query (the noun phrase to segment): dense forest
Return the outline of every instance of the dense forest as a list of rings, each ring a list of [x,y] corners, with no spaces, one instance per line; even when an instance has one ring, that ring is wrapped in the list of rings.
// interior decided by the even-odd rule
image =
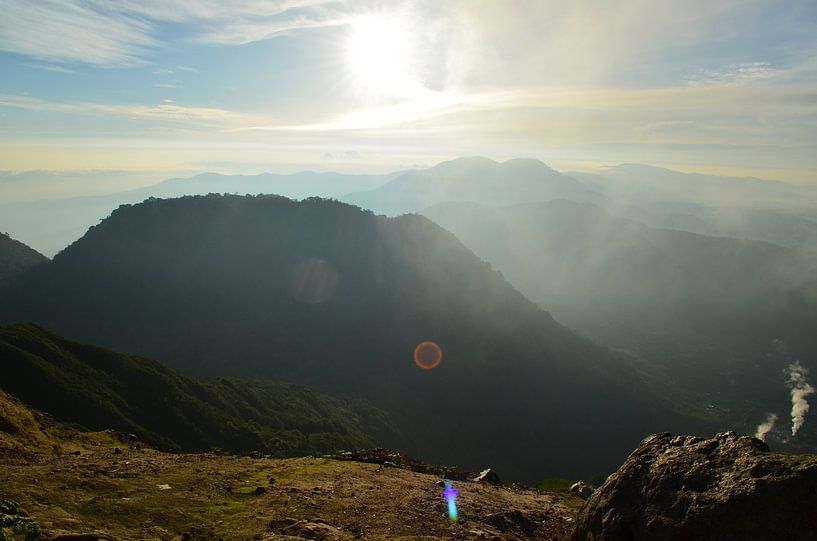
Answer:
[[[376,444],[379,437],[398,437],[386,414],[360,400],[342,400],[315,393],[300,385],[226,378],[203,381],[187,377],[151,359],[121,354],[110,350],[65,339],[38,326],[19,324],[0,328],[0,387],[16,395],[25,403],[53,415],[56,419],[94,430],[115,429],[167,450],[203,451],[217,449],[234,452],[256,451],[280,457],[332,452],[342,449],[366,448]]]

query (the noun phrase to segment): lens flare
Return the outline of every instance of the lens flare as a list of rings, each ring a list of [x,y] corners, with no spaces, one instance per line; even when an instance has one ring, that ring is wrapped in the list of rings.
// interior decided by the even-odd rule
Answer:
[[[443,491],[443,495],[448,505],[449,519],[453,522],[458,519],[458,514],[456,505],[456,501],[458,494],[458,490],[452,486],[451,481],[445,481],[445,488]]]
[[[424,341],[417,346],[414,351],[414,363],[420,368],[426,370],[431,370],[437,367],[440,363],[442,359],[442,352],[440,347],[435,343],[431,341]]]

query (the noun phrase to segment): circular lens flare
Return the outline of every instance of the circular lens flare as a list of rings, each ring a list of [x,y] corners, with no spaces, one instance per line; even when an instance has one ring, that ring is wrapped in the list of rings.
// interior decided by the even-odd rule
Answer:
[[[414,361],[417,366],[424,370],[431,370],[437,367],[441,363],[442,357],[442,350],[437,344],[431,341],[424,341],[417,346],[414,351]]]

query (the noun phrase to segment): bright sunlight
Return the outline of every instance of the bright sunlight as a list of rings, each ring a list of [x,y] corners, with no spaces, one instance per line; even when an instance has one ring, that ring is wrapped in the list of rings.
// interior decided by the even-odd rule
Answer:
[[[410,50],[408,34],[405,26],[397,16],[377,16],[371,15],[361,17],[353,24],[347,47],[347,60],[350,66],[355,83],[362,91],[380,95],[403,95],[417,85],[410,74]]]

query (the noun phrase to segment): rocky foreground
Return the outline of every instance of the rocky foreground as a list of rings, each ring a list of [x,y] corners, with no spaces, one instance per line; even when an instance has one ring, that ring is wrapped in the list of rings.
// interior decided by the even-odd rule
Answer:
[[[17,500],[20,512],[35,521],[42,533],[33,538],[57,540],[136,539],[186,540],[239,539],[311,539],[316,540],[395,539],[566,539],[573,529],[580,501],[568,495],[457,480],[459,517],[455,523],[449,520],[440,477],[389,465],[322,458],[274,459],[207,454],[171,454],[159,452],[110,432],[80,434],[27,409],[0,391],[0,498]]]
[[[767,445],[755,438],[725,432],[708,439],[690,436],[673,436],[667,433],[653,435],[643,441],[622,466],[589,500],[582,512],[573,537],[573,541],[680,541],[685,540],[708,541],[800,541],[817,540],[817,455],[788,455],[771,453]]]
[[[79,432],[28,409],[0,390],[0,527],[0,541],[16,527],[17,538],[84,541],[138,539],[178,540],[253,539],[259,540],[446,539],[536,539],[586,541],[670,541],[817,540],[817,456],[774,454],[762,441],[726,432],[709,439],[660,433],[644,440],[617,472],[590,496],[586,504],[575,496],[498,485],[496,475],[485,475],[481,481],[453,480],[457,493],[458,520],[449,520],[442,477],[427,473],[428,466],[387,451],[349,453],[332,458],[273,459],[256,456],[163,453],[115,432]]]

